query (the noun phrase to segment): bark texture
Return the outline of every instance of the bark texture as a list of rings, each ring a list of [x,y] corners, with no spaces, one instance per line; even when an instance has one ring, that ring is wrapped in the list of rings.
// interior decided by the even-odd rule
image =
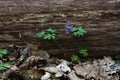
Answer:
[[[67,39],[63,38],[64,36],[64,29],[67,21],[70,21],[72,24],[77,26],[82,25],[88,32],[88,34],[83,37],[79,39],[71,39],[68,48],[70,52],[70,54],[74,53],[74,51],[79,49],[80,48],[86,48],[90,51],[90,55],[96,55],[100,56],[107,55],[113,55],[119,53],[120,53],[120,0],[0,0],[0,47],[7,47],[7,45],[14,43],[18,45],[26,45],[25,41],[33,40],[34,38],[35,33],[42,30],[50,27],[54,28],[58,30],[58,34],[59,34],[63,35],[61,36],[63,37],[58,38],[59,44],[60,42],[63,46],[65,43],[63,42]],[[42,44],[42,48],[46,50],[51,54],[56,54],[56,53],[60,55],[61,53],[58,47],[53,42],[53,41],[43,41]]]

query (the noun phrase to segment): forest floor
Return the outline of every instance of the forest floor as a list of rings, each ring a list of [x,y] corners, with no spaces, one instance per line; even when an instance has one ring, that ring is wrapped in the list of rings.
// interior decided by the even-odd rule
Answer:
[[[50,56],[46,51],[38,49],[39,48],[33,48],[29,46],[22,48],[18,46],[12,45],[10,45],[8,49],[9,51],[10,49],[9,54],[8,54],[4,56],[0,59],[0,80],[120,80],[120,61],[118,60],[114,60],[110,57],[105,57],[101,59],[92,59],[77,61],[77,59],[73,61],[63,59],[59,59],[55,57]],[[3,50],[3,53],[5,53],[5,50]]]

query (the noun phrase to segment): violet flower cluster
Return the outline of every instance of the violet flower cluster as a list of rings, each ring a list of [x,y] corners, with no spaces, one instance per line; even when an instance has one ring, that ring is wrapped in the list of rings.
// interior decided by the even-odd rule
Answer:
[[[67,22],[65,30],[65,34],[69,34],[71,32],[72,24],[69,22]]]

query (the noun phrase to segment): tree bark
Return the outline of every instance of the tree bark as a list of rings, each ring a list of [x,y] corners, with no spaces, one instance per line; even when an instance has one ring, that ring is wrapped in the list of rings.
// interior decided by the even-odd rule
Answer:
[[[120,1],[114,0],[26,0],[10,0],[12,1],[6,0],[0,0],[0,47],[6,47],[10,44],[23,45],[24,47],[26,41],[34,40],[37,41],[34,36],[37,32],[45,29],[51,27],[57,29],[59,36],[57,39],[62,46],[65,44],[66,36],[64,36],[64,29],[67,21],[70,21],[73,25],[78,26],[83,26],[88,32],[84,37],[71,39],[67,47],[67,52],[69,52],[71,56],[73,53],[77,53],[77,49],[84,48],[88,49],[91,56],[97,56],[112,55],[120,53],[120,35],[119,37],[120,31]],[[48,41],[40,40],[42,44],[42,49],[44,49],[48,51],[51,55],[61,55],[61,53],[59,47],[52,41]]]

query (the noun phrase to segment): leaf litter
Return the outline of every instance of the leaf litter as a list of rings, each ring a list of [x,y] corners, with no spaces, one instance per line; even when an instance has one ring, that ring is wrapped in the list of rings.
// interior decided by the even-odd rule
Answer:
[[[8,65],[6,70],[0,70],[0,80],[120,80],[120,61],[115,61],[110,57],[105,57],[102,59],[95,59],[91,61],[81,62],[74,64],[73,62],[62,59],[54,58],[50,57],[50,55],[44,50],[40,50],[38,47],[39,45],[35,43],[27,43],[28,45],[29,46],[22,48],[14,45],[10,46],[10,48],[12,47],[18,50],[12,52],[14,53],[11,54],[15,54],[17,55],[10,57],[8,54],[8,60],[13,61],[15,62],[11,65],[12,66]],[[2,58],[2,60],[0,60],[1,65],[4,62]],[[35,44],[36,47],[33,46],[33,44]],[[50,77],[54,75],[54,79],[53,77]],[[7,59],[6,56],[5,59]],[[14,59],[11,59],[12,58]]]

